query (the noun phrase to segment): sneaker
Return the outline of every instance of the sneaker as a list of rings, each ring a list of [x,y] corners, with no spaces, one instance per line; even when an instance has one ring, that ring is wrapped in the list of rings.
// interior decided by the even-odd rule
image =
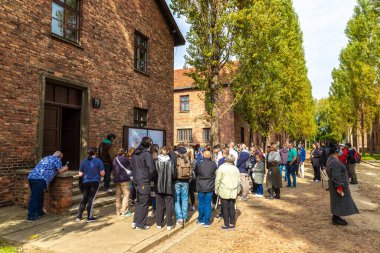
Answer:
[[[90,217],[86,219],[88,220],[85,222],[89,223],[94,222],[98,219],[94,217]]]
[[[75,221],[76,222],[80,222],[82,218],[77,217]]]
[[[333,219],[332,221],[333,225],[337,225],[346,226],[348,224],[345,220],[341,219]]]
[[[142,227],[136,227],[136,230],[147,230],[151,227],[147,225],[146,225]]]
[[[220,228],[223,230],[229,230],[230,229],[229,226],[224,226],[224,225]]]
[[[263,198],[265,196],[261,195],[258,194],[256,197],[259,198]]]
[[[132,223],[131,227],[133,228],[131,229],[136,229],[137,225],[136,223]]]
[[[112,189],[108,189],[107,191],[108,193],[112,193],[113,192]]]
[[[162,229],[162,226],[156,226],[157,229]]]
[[[199,225],[205,225],[205,223],[199,221],[198,220],[196,224]]]
[[[127,211],[123,213],[120,215],[124,217],[128,217],[132,216],[132,213],[130,211]]]
[[[178,226],[184,227],[183,226],[184,221],[182,220],[177,220],[177,222],[176,222]]]
[[[192,205],[190,209],[192,211],[196,211],[195,205]]]
[[[210,226],[210,224],[206,224],[205,223],[204,228],[209,228]]]
[[[233,225],[229,225],[229,229],[231,230],[235,230],[235,226]]]
[[[219,219],[223,218],[222,213],[220,213],[216,215],[215,218]]]
[[[173,228],[173,226],[167,226],[167,231],[171,231]]]
[[[153,211],[149,217],[151,218],[155,218],[156,215],[155,212],[154,213]]]
[[[276,199],[280,199],[280,195],[275,195],[274,199],[275,198]]]

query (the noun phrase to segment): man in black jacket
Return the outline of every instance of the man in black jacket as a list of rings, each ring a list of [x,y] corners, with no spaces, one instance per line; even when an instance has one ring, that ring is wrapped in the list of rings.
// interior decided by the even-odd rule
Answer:
[[[199,213],[198,220],[197,224],[204,225],[205,228],[208,228],[210,226],[211,212],[211,206],[212,198],[215,187],[215,183],[217,166],[215,162],[211,161],[211,155],[210,151],[204,151],[204,157],[203,161],[198,164],[195,169],[197,187],[198,195],[198,208]]]
[[[151,192],[150,186],[150,182],[152,178],[155,171],[155,167],[153,159],[151,154],[149,150],[152,144],[152,141],[150,137],[144,137],[141,142],[138,148],[136,149],[131,158],[131,166],[133,175],[133,179],[134,187],[136,187],[138,196],[137,201],[132,227],[138,230],[149,229],[149,226],[146,225],[148,210],[149,204],[148,206],[149,199]]]
[[[347,161],[349,169],[349,176],[351,179],[350,183],[353,184],[358,184],[356,173],[356,163],[355,154],[356,150],[353,148],[352,147],[350,143],[347,143],[346,145],[349,149],[348,153],[347,154]]]

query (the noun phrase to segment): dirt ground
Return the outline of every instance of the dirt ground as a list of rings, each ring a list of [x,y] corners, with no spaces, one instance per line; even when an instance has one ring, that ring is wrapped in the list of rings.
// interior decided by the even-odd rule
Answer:
[[[150,252],[168,252],[173,253],[182,252],[276,252],[380,252],[380,197],[379,193],[380,185],[380,168],[362,164],[357,167],[359,185],[351,187],[353,197],[360,211],[360,214],[345,218],[350,224],[345,227],[331,225],[331,217],[329,205],[329,193],[321,187],[321,184],[312,181],[311,167],[306,168],[306,175],[305,179],[297,178],[297,189],[283,187],[280,200],[258,199],[252,196],[247,202],[238,201],[238,212],[237,229],[233,231],[222,231],[220,228],[224,222],[214,218],[211,227],[207,229],[196,225],[191,225],[183,230],[182,234],[153,248]]]

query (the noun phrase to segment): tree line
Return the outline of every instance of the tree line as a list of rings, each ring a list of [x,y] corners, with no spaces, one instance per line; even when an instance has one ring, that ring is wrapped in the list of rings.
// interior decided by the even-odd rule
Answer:
[[[248,122],[252,130],[261,134],[264,138],[264,148],[266,138],[275,133],[285,133],[289,139],[298,140],[303,140],[315,135],[316,131],[316,124],[314,111],[315,105],[311,92],[311,84],[307,76],[307,70],[303,45],[303,37],[298,18],[291,0],[171,0],[171,6],[175,14],[185,17],[190,29],[186,37],[189,44],[187,51],[186,64],[194,68],[188,75],[194,79],[194,85],[205,93],[205,101],[211,124],[211,145],[219,144],[219,119],[223,113],[218,108],[220,90],[227,87],[234,92],[235,98],[231,106]],[[227,74],[229,82],[225,83]]]
[[[347,141],[352,142],[354,146],[358,146],[365,147],[365,138],[367,140],[370,151],[372,150],[371,144],[373,143],[372,128],[375,121],[379,116],[380,89],[379,85],[380,75],[379,71],[380,63],[380,0],[357,0],[353,15],[346,27],[345,33],[348,39],[347,45],[341,50],[339,58],[339,67],[333,69],[332,74],[333,81],[330,87],[329,96],[330,97],[317,101],[316,111],[317,127],[317,139],[329,139],[339,141]]]

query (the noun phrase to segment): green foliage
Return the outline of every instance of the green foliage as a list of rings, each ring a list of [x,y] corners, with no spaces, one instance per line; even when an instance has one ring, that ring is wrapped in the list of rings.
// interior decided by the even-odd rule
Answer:
[[[379,79],[380,47],[380,28],[379,21],[380,16],[378,0],[358,0],[354,12],[353,16],[348,23],[345,31],[349,41],[347,45],[340,53],[340,66],[332,71],[333,82],[330,88],[330,100],[331,112],[336,117],[331,117],[330,126],[334,135],[339,136],[345,135],[350,128],[355,135],[360,129],[364,135],[364,131],[371,132],[372,125],[379,108]]]
[[[307,77],[307,69],[302,44],[303,40],[298,18],[293,8],[291,0],[259,0],[246,3],[236,15],[237,32],[235,40],[236,46],[235,50],[239,63],[237,82],[242,85],[233,88],[239,90],[243,84],[248,84],[248,89],[237,108],[249,123],[253,129],[261,133],[266,137],[275,131],[285,131],[295,139],[302,139],[314,134],[315,130],[314,111],[314,104],[311,93],[311,84]]]

